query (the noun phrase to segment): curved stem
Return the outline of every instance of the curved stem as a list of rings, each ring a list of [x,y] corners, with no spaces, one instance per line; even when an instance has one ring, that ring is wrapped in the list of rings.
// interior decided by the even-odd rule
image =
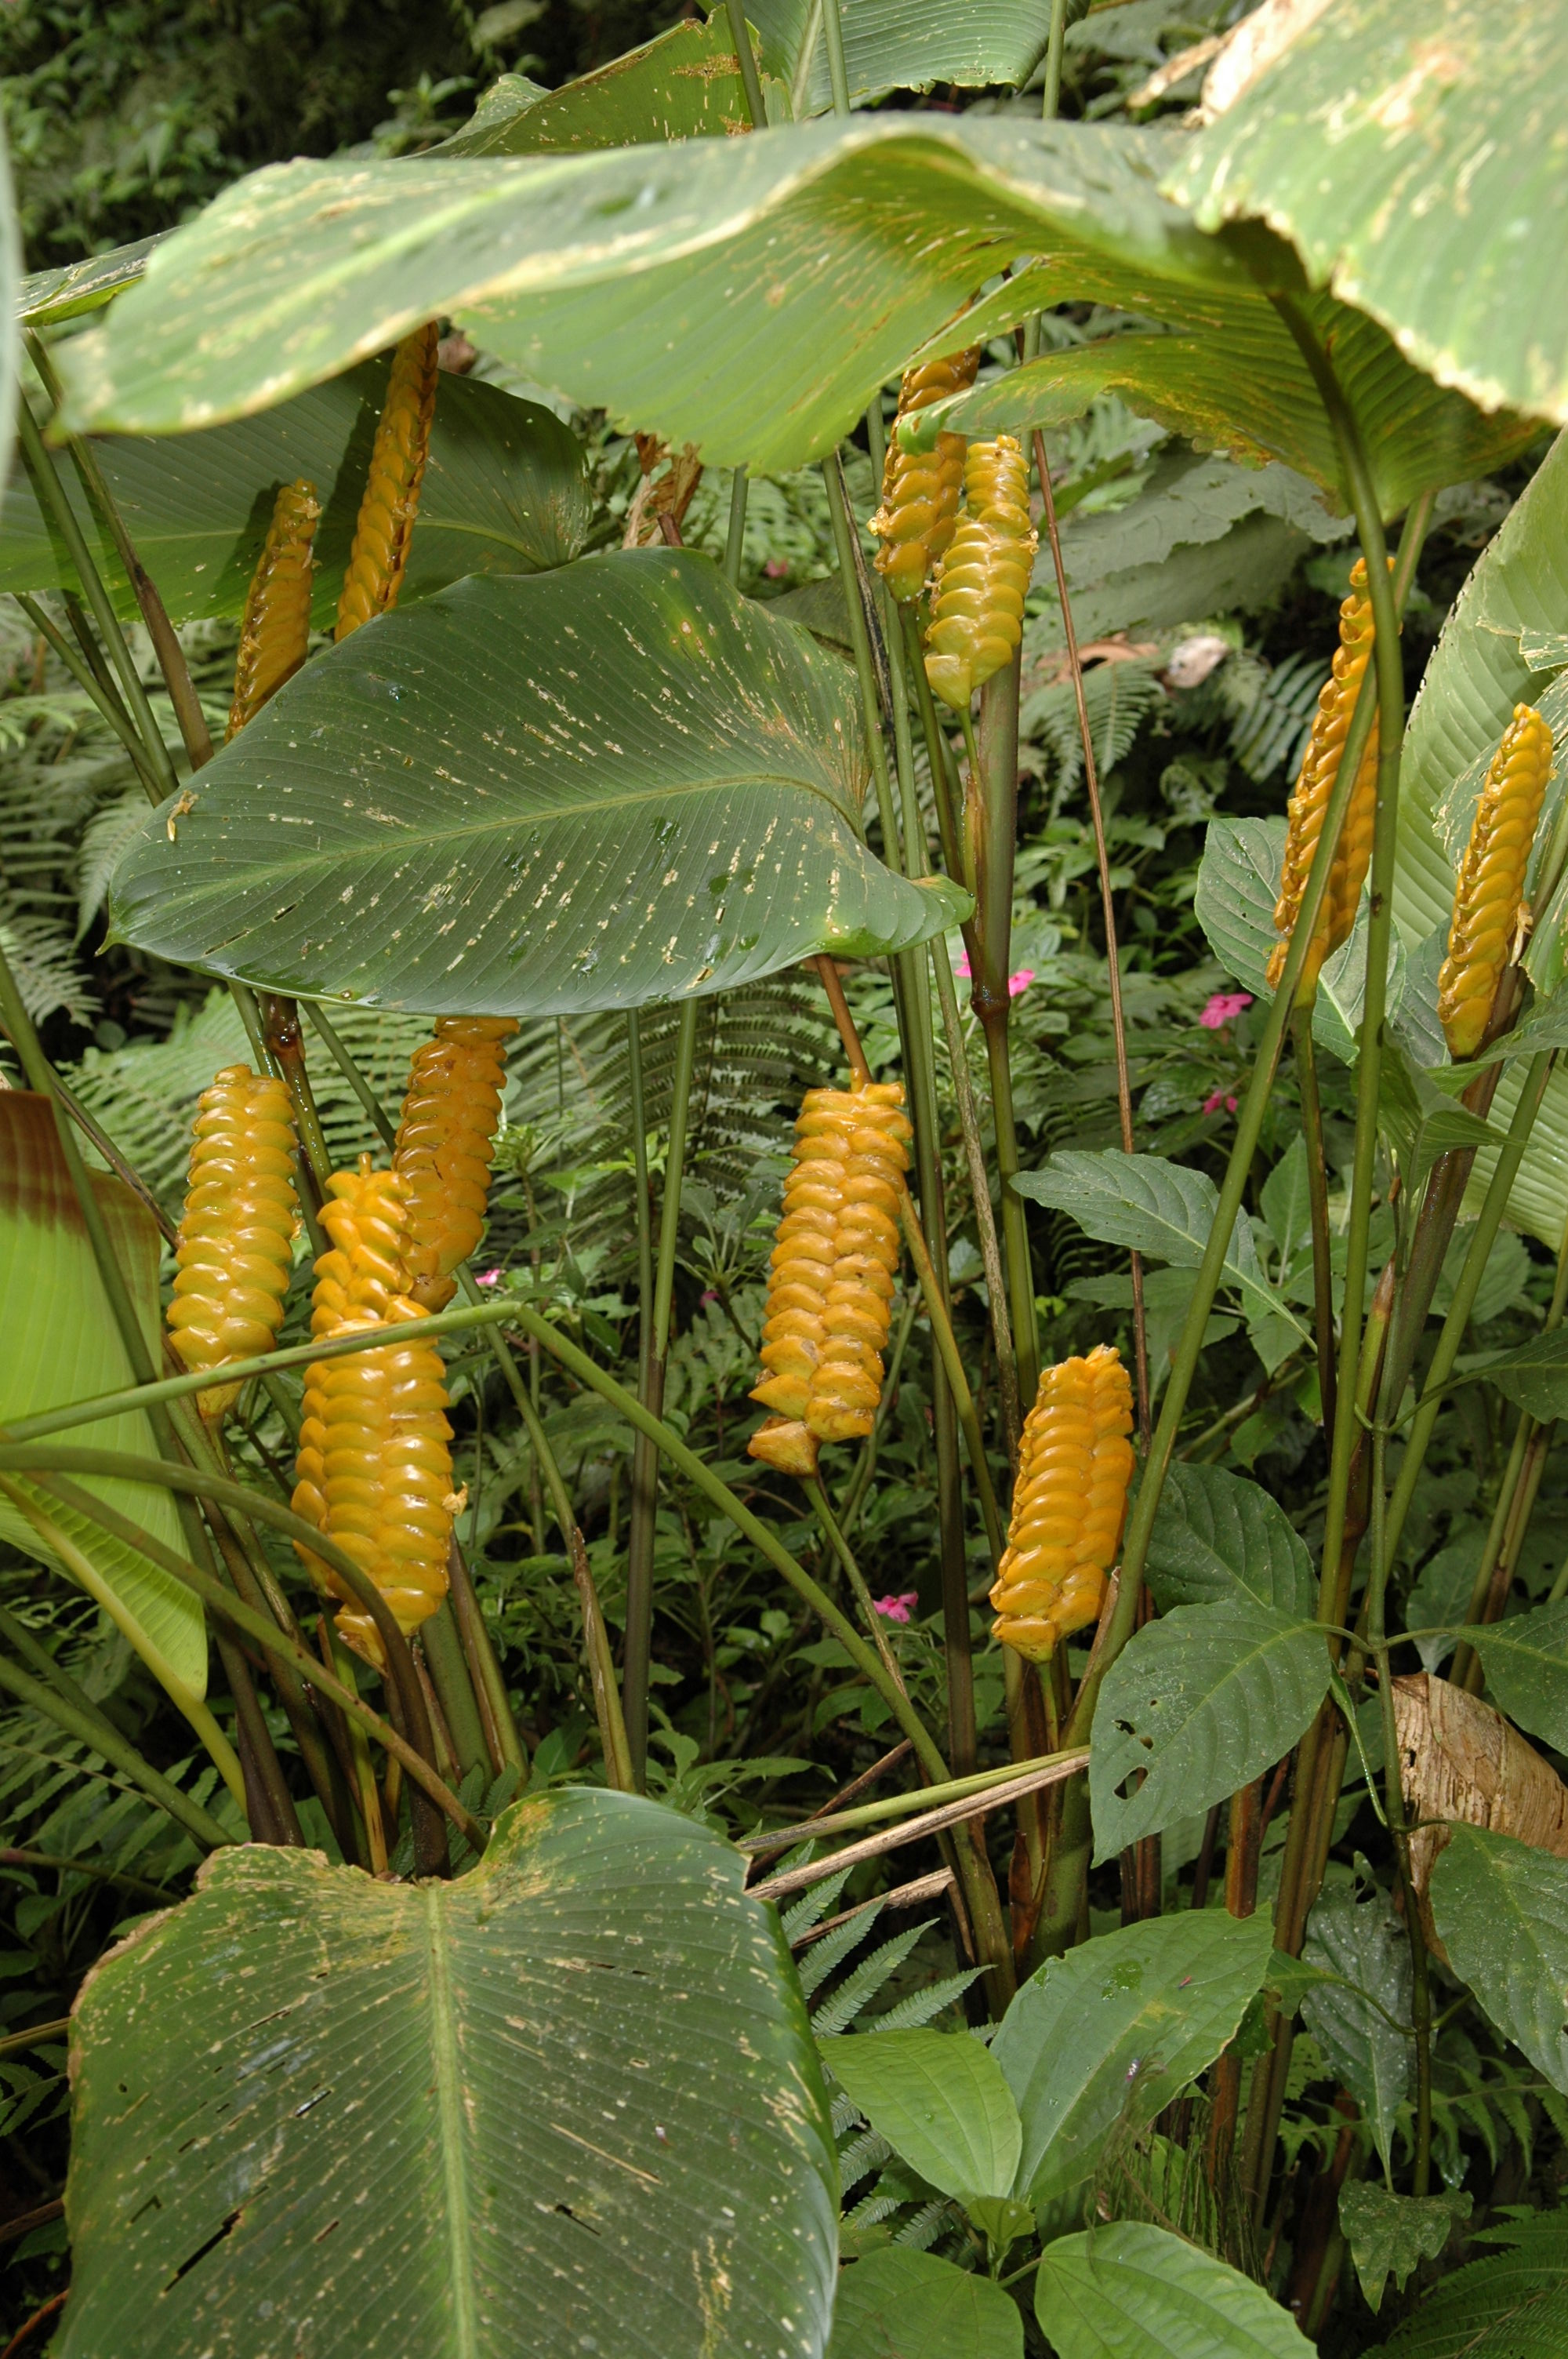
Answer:
[[[890,1676],[903,1689],[904,1681],[863,1576],[845,1534],[835,1516],[820,1481],[814,1477],[803,1478],[803,1484],[822,1529],[849,1582],[870,1634]]]

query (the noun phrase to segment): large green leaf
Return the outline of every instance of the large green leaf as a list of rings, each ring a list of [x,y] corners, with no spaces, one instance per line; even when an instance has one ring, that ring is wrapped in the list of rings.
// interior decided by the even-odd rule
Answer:
[[[1568,1749],[1568,1599],[1465,1632],[1483,1665],[1492,1701],[1522,1729],[1541,1739],[1559,1754]]]
[[[16,290],[15,304],[19,316],[36,327],[59,322],[103,307],[143,276],[149,255],[167,233],[162,233],[71,264],[27,274]]]
[[[1317,1583],[1307,1549],[1277,1501],[1259,1484],[1218,1468],[1176,1462],[1171,1466],[1161,1496],[1145,1572],[1160,1610],[1247,1597],[1297,1622],[1310,1619],[1315,1609]]]
[[[1004,2197],[1011,2190],[1022,2146],[1022,2130],[1013,2099],[995,2059],[981,2043],[965,2035],[946,2035],[926,2028],[835,2038],[826,2054],[829,2069],[866,2120],[931,2185],[953,2196]]]
[[[836,2176],[827,2107],[803,2004],[774,1917],[742,1891],[740,1857],[714,1834],[648,1801],[575,1788],[513,1806],[474,1873],[453,1884],[385,1885],[309,1854],[249,1845],[214,1860],[195,1896],[102,1962],[79,1999],[72,2032],[73,2136],[66,2205],[74,2256],[70,2316],[56,2340],[62,2359],[135,2351],[139,2359],[419,2354],[422,2359],[579,2359],[584,2351],[692,2359],[814,2359],[826,2343],[836,2256]]]
[[[1108,1149],[1096,1151],[1063,1150],[1052,1155],[1042,1170],[1020,1175],[1014,1183],[1018,1194],[1067,1212],[1090,1237],[1132,1248],[1183,1267],[1200,1265],[1218,1208],[1218,1190],[1206,1174],[1155,1156]],[[1237,1290],[1249,1320],[1281,1320],[1305,1336],[1310,1331],[1267,1279],[1259,1262],[1253,1235],[1244,1215],[1238,1215],[1221,1283]]]
[[[1463,2190],[1422,2198],[1398,2195],[1370,2180],[1350,2180],[1340,2190],[1339,2218],[1356,2266],[1357,2277],[1369,2308],[1377,2313],[1390,2273],[1400,2292],[1422,2258],[1435,2258],[1443,2252],[1456,2223],[1469,2217],[1473,2198]]]
[[[921,0],[839,0],[846,69],[851,104],[866,104],[895,90],[925,91],[940,83],[967,87],[1025,83],[1045,49],[1051,20],[1050,0],[946,0],[939,8],[923,5]],[[790,89],[792,113],[797,117],[827,112],[832,103],[821,0],[748,0],[746,14],[761,36],[763,61]]]
[[[1568,627],[1568,438],[1560,437],[1477,562],[1447,619],[1412,707],[1403,753],[1394,905],[1397,924],[1411,950],[1450,922],[1455,872],[1439,824],[1452,818],[1456,782],[1469,780],[1472,796],[1518,701],[1541,705],[1552,690],[1553,669],[1536,662],[1550,637]],[[1510,1197],[1509,1217],[1557,1248],[1568,1213],[1568,1076],[1552,1076]],[[1505,1130],[1521,1085],[1518,1068],[1505,1071],[1491,1111],[1494,1127]],[[1478,1158],[1476,1185],[1483,1180],[1492,1158]]]
[[[1415,2314],[1399,2328],[1385,2348],[1400,2359],[1559,2359],[1568,2345],[1568,2217],[1562,2210],[1529,2217],[1518,2217],[1481,2231],[1475,2241],[1507,2245],[1516,2249],[1488,2256],[1447,2275],[1425,2296]]]
[[[488,91],[472,122],[441,145],[441,155],[476,157],[582,152],[646,142],[743,134],[752,127],[727,12],[719,6],[708,22],[685,20],[642,46],[550,93],[514,73]]]
[[[137,549],[174,622],[240,614],[267,527],[277,486],[300,477],[314,483],[325,511],[315,540],[313,623],[326,630],[333,621],[389,371],[385,360],[368,363],[273,410],[205,432],[164,439],[103,440],[96,454]],[[418,517],[400,597],[407,604],[470,573],[530,573],[566,564],[581,551],[591,517],[582,447],[555,414],[472,378],[442,375]],[[72,569],[18,463],[0,510],[0,592],[78,587]],[[123,616],[139,612],[106,533],[99,528],[71,470],[64,477],[104,576],[114,585]]]
[[[167,957],[291,992],[440,1012],[549,1013],[639,1005],[748,982],[823,949],[858,956],[918,942],[951,924],[963,897],[941,881],[919,887],[882,868],[856,832],[868,769],[852,676],[839,659],[730,590],[706,559],[652,549],[589,560],[539,580],[473,580],[365,628],[304,669],[205,771],[178,821],[153,813],[116,872],[110,911],[120,936]]]
[[[1060,2359],[1309,2359],[1313,2350],[1292,2318],[1263,2288],[1223,2261],[1173,2234],[1147,2223],[1122,2221],[1050,2242],[1042,2256],[1035,2287],[1035,2315]]]
[[[1454,1972],[1468,1983],[1494,2024],[1520,2048],[1556,2090],[1568,2091],[1568,1863],[1494,1831],[1456,1823],[1433,1870],[1430,1895],[1434,1922]]]
[[[1288,1753],[1312,1720],[1328,1687],[1330,1659],[1319,1627],[1238,1594],[1217,1603],[1179,1607],[1138,1630],[1107,1674],[1092,1733],[1089,1777],[1097,1860],[1115,1855],[1130,1843],[1206,1809],[1253,1779]]]
[[[973,436],[1059,425],[1109,392],[1171,429],[1252,462],[1276,458],[1338,497],[1341,475],[1332,430],[1299,346],[1260,288],[1216,290],[1212,295],[1144,276],[1137,284],[1138,308],[1187,332],[1170,335],[1123,333],[1033,361],[943,405],[923,426],[927,435],[946,426]],[[1306,306],[1320,336],[1331,343],[1346,396],[1361,429],[1381,509],[1391,516],[1419,490],[1482,474],[1528,445],[1540,429],[1509,411],[1490,418],[1415,370],[1377,323],[1327,297],[1315,297]],[[1112,267],[1090,286],[1081,265],[1067,275],[1059,265],[1037,277],[1035,293],[1054,303],[1067,299],[1066,279],[1102,300],[1126,302],[1134,292],[1132,274]]]
[[[1271,1940],[1268,1913],[1239,1920],[1221,1911],[1185,1911],[1092,1939],[1046,1963],[1016,1995],[990,2047],[1018,2104],[1024,2132],[1016,2191],[1033,2202],[1074,2187],[1091,2169],[1105,2136],[1119,2123],[1131,2130],[1143,2127],[1225,2048],[1268,1972]]]
[[[708,459],[778,471],[822,453],[850,428],[874,389],[1007,261],[1048,241],[1068,276],[1116,267],[1130,297],[1140,272],[1202,285],[1248,285],[1242,267],[1154,192],[1166,146],[1105,126],[892,114],[579,157],[297,163],[269,168],[231,190],[151,255],[145,278],[113,307],[106,323],[61,350],[77,424],[157,433],[210,425],[279,401],[380,349],[414,323],[444,311],[470,328],[486,348],[621,421],[701,445]]]
[[[0,127],[0,452],[8,453],[12,446],[17,384],[19,339],[16,320],[22,258],[13,195],[9,158],[4,132]]]
[[[1318,1984],[1303,1998],[1303,2017],[1327,2060],[1358,2102],[1386,2167],[1390,2159],[1396,2114],[1414,2088],[1414,2042],[1396,2027],[1407,2024],[1411,2017],[1411,1969],[1408,1936],[1395,1919],[1380,1890],[1365,1898],[1342,1882],[1322,1895],[1312,1910],[1303,1959],[1341,1980]]]
[[[1023,2359],[1022,2317],[1015,2303],[991,2280],[930,2256],[896,2245],[871,2253],[839,2276],[828,2359]]]
[[[1543,1423],[1568,1414],[1568,1334],[1558,1329],[1533,1337],[1488,1358],[1473,1364],[1473,1372],[1482,1375],[1507,1398]]]
[[[0,1424],[133,1384],[136,1378],[113,1318],[47,1100],[22,1091],[0,1090],[0,1299],[5,1303],[5,1349],[0,1353]],[[199,1698],[206,1689],[207,1645],[201,1608],[189,1592],[132,1549],[20,1482],[50,1518],[89,1560],[124,1625]],[[159,1352],[158,1233],[149,1212],[121,1181],[103,1173],[92,1183],[155,1364]],[[168,1549],[182,1547],[173,1495],[158,1484],[82,1476],[81,1484]],[[150,1458],[157,1454],[146,1412],[127,1411],[81,1429],[73,1438],[85,1446]],[[0,1537],[29,1556],[54,1561],[31,1523],[13,1503],[0,1498]]]
[[[1568,80],[1568,15],[1557,0],[1514,0],[1503,12],[1481,0],[1341,0],[1307,13],[1304,29],[1174,167],[1167,185],[1210,226],[1251,216],[1293,240],[1311,278],[1379,319],[1421,367],[1493,410],[1508,403],[1561,421],[1568,418],[1568,333],[1560,302],[1556,260],[1568,238],[1568,190],[1563,172],[1562,90]]]

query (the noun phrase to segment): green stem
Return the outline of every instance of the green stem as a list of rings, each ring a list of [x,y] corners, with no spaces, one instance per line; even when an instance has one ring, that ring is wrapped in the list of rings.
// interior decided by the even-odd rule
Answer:
[[[474,1769],[491,1770],[491,1759],[472,1685],[469,1679],[456,1619],[449,1596],[423,1625],[419,1633],[428,1673],[454,1745],[460,1777],[465,1779]]]
[[[978,1415],[935,1269],[911,1200],[904,1190],[901,1202],[903,1223],[942,1364],[946,1374],[959,1424],[964,1435],[994,1569],[1000,1564],[1004,1540]]]
[[[1464,1340],[1480,1283],[1555,1061],[1556,1051],[1546,1050],[1531,1058],[1504,1144],[1498,1155],[1444,1323],[1427,1374],[1422,1399],[1411,1423],[1405,1455],[1390,1506],[1388,1546],[1391,1558],[1396,1551],[1447,1384]]]
[[[340,1071],[388,1148],[395,1148],[396,1130],[352,1056],[320,1007],[311,1001],[301,1002],[307,1016],[320,1037]]]
[[[790,1554],[778,1538],[662,1419],[527,1305],[516,1305],[514,1314],[519,1323],[576,1378],[611,1404],[637,1431],[648,1433],[665,1457],[728,1517],[760,1551],[843,1646],[854,1665],[881,1697],[934,1780],[946,1780],[950,1774],[928,1731],[896,1682],[889,1679],[881,1661],[833,1600]]]
[[[46,1685],[19,1669],[7,1657],[0,1656],[0,1683],[19,1703],[49,1720],[128,1777],[208,1852],[229,1844],[234,1840],[211,1814],[153,1768],[103,1715],[62,1691],[58,1684]],[[5,1634],[10,1637],[17,1625],[11,1624]]]
[[[821,0],[823,27],[827,54],[833,113],[838,117],[848,117],[850,106],[839,0]]]
[[[626,1615],[622,1697],[631,1761],[639,1791],[645,1778],[658,1477],[658,1435],[644,1431],[633,1454],[632,1514],[628,1549]],[[654,1284],[652,1332],[644,1331],[639,1378],[644,1406],[657,1421],[661,1417],[672,1310],[676,1251],[698,1012],[698,1001],[688,998],[680,1008],[672,1089],[671,1114]]]
[[[53,518],[104,645],[119,675],[129,712],[143,742],[144,752],[161,801],[177,790],[178,780],[142,681],[75,513],[25,397],[17,402],[17,431],[26,464],[41,504]]]
[[[1059,113],[1061,78],[1068,0],[1052,0],[1043,103],[1043,119],[1050,121]]]
[[[848,1580],[870,1635],[890,1676],[903,1687],[903,1676],[891,1647],[881,1616],[877,1613],[868,1587],[846,1536],[836,1517],[819,1479],[803,1477],[803,1485],[829,1545]]]
[[[752,128],[758,131],[766,127],[766,114],[762,91],[745,14],[744,0],[727,0],[727,10],[739,72],[741,82]]]
[[[91,698],[100,713],[120,741],[152,801],[162,799],[144,748],[118,697],[109,692],[80,653],[74,650],[36,600],[18,592],[15,601],[82,690]]]
[[[730,515],[723,571],[731,588],[739,589],[743,556],[748,498],[748,470],[743,464],[736,468],[732,481]],[[732,17],[739,5],[739,0],[729,0]]]
[[[1313,1009],[1310,1004],[1292,1009],[1292,1029],[1307,1163],[1310,1228],[1314,1271],[1315,1342],[1324,1431],[1331,1439],[1335,1429],[1336,1376],[1331,1256],[1326,1170],[1313,1028]]]
[[[297,1638],[257,1612],[189,1560],[164,1547],[155,1537],[63,1476],[68,1473],[98,1474],[215,1495],[285,1529],[297,1525],[325,1560],[341,1553],[298,1519],[230,1482],[196,1471],[109,1451],[61,1451],[51,1457],[40,1450],[6,1449],[0,1452],[0,1465],[34,1467],[56,1479],[40,1484],[68,1506],[140,1551],[200,1599],[204,1606],[276,1662],[287,1665],[365,1727],[402,1765],[409,1778],[479,1847],[483,1832],[407,1737],[388,1724],[347,1685],[338,1680]],[[411,1733],[429,1750],[430,1735],[423,1701],[416,1685]],[[371,1598],[362,1593],[359,1600],[369,1609]],[[373,1586],[360,1574],[365,1591]]]

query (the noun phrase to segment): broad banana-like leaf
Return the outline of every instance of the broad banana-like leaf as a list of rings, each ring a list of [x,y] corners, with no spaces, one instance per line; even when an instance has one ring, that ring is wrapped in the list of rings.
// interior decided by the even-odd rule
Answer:
[[[1560,746],[1568,743],[1568,685],[1551,658],[1552,637],[1568,628],[1568,436],[1559,438],[1476,566],[1445,623],[1411,710],[1403,750],[1394,908],[1397,925],[1411,950],[1450,922],[1456,866],[1486,766],[1519,701],[1535,703],[1556,727]],[[1556,1249],[1568,1214],[1568,1077],[1552,1077],[1510,1198],[1509,1216]],[[1506,1131],[1525,1068],[1507,1065],[1490,1115],[1494,1128]],[[1562,806],[1568,762],[1561,752],[1537,841],[1543,843]],[[1493,1158],[1478,1157],[1475,1187],[1483,1185]]]
[[[136,1380],[111,1311],[47,1099],[30,1093],[0,1090],[0,1300],[5,1304],[5,1349],[0,1353],[0,1424],[131,1385]],[[190,1593],[134,1549],[16,1477],[16,1481],[90,1560],[123,1620],[198,1698],[205,1691],[207,1651],[201,1608]],[[117,1178],[94,1173],[93,1187],[156,1365],[159,1335],[158,1233],[150,1213]],[[170,1549],[183,1547],[173,1495],[159,1484],[83,1476],[79,1483]],[[153,1457],[153,1436],[145,1411],[126,1411],[74,1430],[69,1439],[81,1446]],[[53,1562],[33,1526],[13,1502],[0,1498],[0,1537],[32,1557]]]
[[[445,1013],[541,1014],[631,1006],[752,981],[820,950],[858,956],[908,946],[946,929],[968,899],[944,879],[915,886],[881,866],[857,832],[869,769],[853,678],[840,659],[731,590],[703,557],[650,549],[591,559],[539,580],[475,580],[366,626],[300,673],[170,807],[151,815],[115,873],[110,913],[118,936],[173,959],[292,993]]]
[[[866,105],[895,90],[924,91],[942,82],[969,88],[1025,83],[1046,49],[1052,12],[1048,0],[943,0],[941,6],[924,5],[924,0],[841,0],[840,12],[850,104]],[[823,20],[824,0],[747,0],[747,16],[760,34],[764,62],[789,88],[792,114],[798,119],[827,112],[833,102]],[[1084,13],[1080,0],[1068,8],[1070,17]]]
[[[161,233],[73,264],[31,273],[22,279],[14,302],[19,316],[36,328],[79,317],[103,307],[143,275],[148,256],[168,233]]]
[[[62,347],[74,425],[142,433],[206,427],[274,404],[382,349],[418,321],[444,312],[539,381],[676,442],[697,441],[709,461],[779,471],[820,455],[847,431],[875,388],[1006,264],[1043,248],[1095,277],[1116,265],[1131,309],[1144,277],[1248,288],[1245,267],[1156,192],[1169,144],[1103,126],[886,114],[838,123],[783,126],[732,141],[691,140],[561,158],[419,158],[397,163],[300,162],[270,168],[238,184],[151,255],[144,280],[114,304],[105,324]]]
[[[1568,183],[1563,169],[1562,92],[1568,77],[1568,13],[1558,0],[1512,0],[1502,10],[1484,0],[1338,0],[1306,13],[1305,29],[1176,164],[1165,184],[1206,225],[1259,217],[1294,242],[1311,279],[1381,321],[1420,367],[1491,410],[1509,405],[1562,423],[1568,419],[1568,322],[1561,299],[1560,258],[1568,237]]]
[[[264,414],[190,436],[99,442],[99,462],[141,558],[175,623],[240,615],[280,484],[303,477],[314,484],[324,510],[314,545],[313,625],[331,628],[389,372],[384,358],[365,364]],[[579,553],[589,531],[590,506],[581,446],[555,413],[467,376],[441,375],[428,459],[400,602],[412,603],[470,573],[534,572],[566,563]],[[18,461],[0,507],[0,592],[77,589],[75,571]],[[140,613],[108,535],[100,527],[70,468],[62,477],[98,562],[126,620]]]
[[[720,6],[708,22],[683,20],[653,40],[550,93],[519,74],[507,74],[486,92],[472,121],[435,150],[442,155],[479,157],[584,152],[655,141],[742,135],[752,128],[727,12]],[[773,83],[771,92],[783,112],[783,94]]]
[[[1141,306],[1188,334],[1120,334],[1028,363],[921,417],[929,435],[947,427],[970,435],[1024,432],[1081,416],[1101,394],[1115,392],[1136,412],[1204,445],[1217,445],[1246,462],[1278,459],[1340,498],[1341,472],[1330,422],[1298,345],[1260,288],[1238,288],[1204,299],[1189,288],[1144,278]],[[1360,431],[1382,513],[1393,516],[1421,490],[1476,477],[1515,455],[1540,433],[1537,421],[1505,411],[1490,417],[1413,368],[1378,323],[1324,294],[1303,303],[1320,338],[1332,348],[1337,375]],[[1073,297],[1066,298],[1060,270],[1030,274],[1035,292],[1048,301],[1093,299],[1126,304],[1123,274],[1113,267],[1094,289],[1075,270]]]
[[[719,1837],[657,1804],[589,1788],[564,1788],[511,1807],[475,1871],[454,1883],[384,1885],[310,1853],[235,1846],[210,1863],[193,1897],[108,1955],[86,1983],[72,2024],[73,2125],[67,2201],[73,2286],[59,2357],[382,2359],[819,2359],[827,2338],[837,2265],[837,2173],[827,2100],[798,1985],[773,1910],[742,1892],[740,1856]]]

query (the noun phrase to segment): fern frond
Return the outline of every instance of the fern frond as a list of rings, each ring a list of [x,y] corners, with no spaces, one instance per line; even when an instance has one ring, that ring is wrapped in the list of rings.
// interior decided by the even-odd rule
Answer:
[[[881,1912],[881,1903],[862,1917],[853,1919],[822,1939],[798,1963],[803,1994],[809,1999],[851,1951],[867,1937]]]
[[[928,1919],[903,1930],[860,1963],[836,1993],[815,2012],[811,2019],[813,2031],[819,2039],[840,2036],[884,1986],[935,1920]]]
[[[923,2027],[951,2005],[957,2002],[985,1969],[976,1968],[955,1973],[907,1996],[867,2027],[873,2033]]]
[[[36,1024],[62,1009],[75,1024],[91,1024],[101,1005],[78,968],[73,939],[59,923],[40,915],[26,915],[13,908],[0,918],[0,939],[26,1009]]]

